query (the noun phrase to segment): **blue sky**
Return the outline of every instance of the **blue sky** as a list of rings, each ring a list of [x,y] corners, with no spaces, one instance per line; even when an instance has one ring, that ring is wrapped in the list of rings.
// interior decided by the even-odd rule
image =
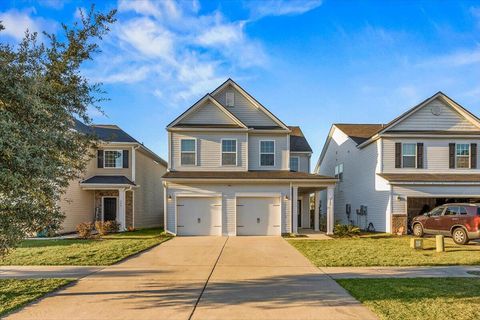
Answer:
[[[167,142],[165,126],[194,102],[230,77],[235,80],[287,124],[301,126],[314,150],[313,166],[322,147],[331,124],[336,122],[367,123],[387,122],[409,108],[438,91],[442,91],[474,113],[480,116],[480,3],[472,1],[341,1],[324,0],[290,1],[275,0],[253,1],[98,1],[97,8],[103,10],[119,8],[118,21],[101,45],[103,52],[97,55],[95,61],[84,66],[83,71],[92,81],[102,82],[110,100],[102,105],[107,118],[95,111],[91,113],[95,123],[115,123],[163,157],[167,159]],[[5,0],[0,3],[0,17],[7,29],[0,34],[0,41],[13,42],[21,37],[25,28],[36,31],[60,32],[60,22],[71,23],[77,18],[79,8],[89,7],[89,1],[11,1]]]

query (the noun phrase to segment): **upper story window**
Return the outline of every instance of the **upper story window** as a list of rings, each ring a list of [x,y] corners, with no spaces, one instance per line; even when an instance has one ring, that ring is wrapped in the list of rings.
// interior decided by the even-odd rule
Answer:
[[[470,144],[456,144],[456,157],[455,161],[456,165],[456,168],[470,168]]]
[[[235,95],[233,91],[227,91],[226,94],[226,106],[229,107],[233,107],[235,103]]]
[[[121,150],[104,150],[104,162],[103,164],[104,168],[123,168],[123,151]]]
[[[237,164],[237,140],[233,139],[222,139],[222,165],[236,166]]]
[[[196,165],[196,139],[182,139],[181,142],[181,165]]]
[[[416,155],[417,144],[413,143],[406,143],[402,144],[402,167],[405,168],[416,168],[416,164],[417,154]]]
[[[296,172],[300,171],[299,170],[299,157],[290,157],[290,170]]]
[[[338,180],[343,181],[343,173],[344,167],[343,163],[341,163],[335,166],[335,178],[340,179]]]
[[[260,166],[274,166],[275,164],[275,141],[271,140],[263,140],[265,141],[260,141]]]

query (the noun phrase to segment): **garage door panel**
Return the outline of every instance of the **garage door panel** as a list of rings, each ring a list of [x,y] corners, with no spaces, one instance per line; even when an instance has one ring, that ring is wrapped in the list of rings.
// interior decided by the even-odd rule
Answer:
[[[222,212],[221,197],[182,197],[177,199],[177,235],[221,235],[222,229]]]
[[[280,197],[237,197],[237,235],[281,235],[281,212]]]

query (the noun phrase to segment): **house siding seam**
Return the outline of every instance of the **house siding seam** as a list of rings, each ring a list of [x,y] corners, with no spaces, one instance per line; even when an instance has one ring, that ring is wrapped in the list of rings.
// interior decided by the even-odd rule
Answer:
[[[235,124],[235,122],[221,110],[210,102],[205,102],[204,104],[181,120],[178,124]]]

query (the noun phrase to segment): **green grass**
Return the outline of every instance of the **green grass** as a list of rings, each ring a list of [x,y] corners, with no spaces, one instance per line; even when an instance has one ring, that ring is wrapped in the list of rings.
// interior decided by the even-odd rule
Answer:
[[[336,281],[357,299],[366,305],[382,319],[397,320],[459,320],[480,319],[480,279],[474,278],[428,278],[400,279],[344,279]]]
[[[131,255],[163,242],[170,238],[163,234],[161,229],[145,229],[131,232],[118,233],[105,236],[100,239],[88,240],[25,240],[15,249],[3,259],[0,260],[0,265],[110,265],[115,263]]]
[[[287,240],[290,244],[296,248],[316,265],[320,267],[361,266],[411,266],[434,265],[473,265],[480,264],[480,244],[474,243],[465,246],[455,245],[451,239],[445,238],[445,244],[446,252],[438,253],[435,250],[435,238],[424,238],[425,250],[415,250],[410,248],[410,237],[406,236],[395,236],[384,234],[370,234],[355,238],[338,238],[331,240]]]
[[[26,279],[22,280],[14,279],[0,279],[0,317],[3,315],[21,307],[30,302],[35,300],[52,291],[73,281],[69,279]]]

